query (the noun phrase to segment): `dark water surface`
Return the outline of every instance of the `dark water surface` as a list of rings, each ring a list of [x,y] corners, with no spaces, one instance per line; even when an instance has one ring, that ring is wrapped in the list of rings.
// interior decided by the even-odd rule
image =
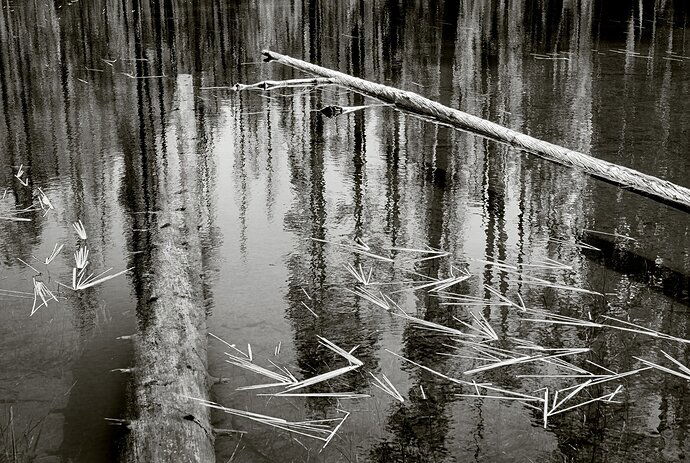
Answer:
[[[329,446],[239,418],[214,413],[214,425],[248,432],[216,439],[218,461],[257,462],[671,461],[684,459],[690,448],[690,382],[656,370],[627,378],[617,404],[597,403],[553,417],[545,430],[539,413],[519,403],[457,396],[470,391],[403,362],[386,349],[450,375],[524,392],[576,383],[558,379],[519,379],[514,375],[556,372],[533,364],[466,377],[461,373],[478,363],[449,355],[449,339],[416,328],[344,290],[355,285],[342,264],[363,265],[379,283],[410,278],[405,269],[444,279],[449,275],[449,261],[466,263],[473,276],[453,290],[490,299],[485,283],[513,299],[520,293],[528,305],[580,318],[606,314],[682,338],[690,338],[690,244],[688,215],[570,170],[466,133],[452,131],[381,106],[327,120],[316,111],[327,104],[360,105],[371,101],[335,88],[236,93],[212,87],[302,76],[289,68],[259,64],[259,51],[266,47],[365,78],[409,90],[532,135],[690,187],[690,14],[685,1],[623,2],[578,0],[422,1],[291,1],[259,2],[182,1],[24,2],[7,0],[0,13],[0,158],[1,216],[32,203],[32,191],[42,188],[55,210],[31,213],[32,222],[0,221],[0,290],[33,292],[32,271],[19,258],[37,268],[52,289],[71,280],[72,254],[79,242],[70,224],[81,219],[87,230],[93,268],[134,271],[76,295],[62,287],[59,299],[29,318],[32,300],[0,291],[0,461],[112,461],[118,454],[123,430],[103,418],[126,418],[127,377],[111,369],[130,367],[131,346],[117,337],[136,331],[149,250],[156,237],[148,228],[161,196],[186,188],[196,190],[212,333],[241,347],[249,343],[259,364],[282,363],[301,379],[342,365],[316,342],[318,334],[357,354],[365,370],[330,381],[329,390],[372,394],[372,399],[267,398],[235,388],[265,380],[224,362],[224,346],[210,340],[209,373],[233,379],[212,389],[212,398],[227,406],[294,420],[339,417],[339,408],[352,413]],[[687,365],[690,361],[687,345],[626,332],[524,322],[514,308],[491,306],[481,310],[501,338],[520,337],[550,347],[591,347],[591,352],[572,361],[583,367],[586,358],[620,373],[640,366],[634,355],[663,364],[660,348]],[[335,241],[363,240],[379,253],[386,246],[432,247],[450,251],[452,258],[402,266],[385,264],[311,239]],[[606,297],[529,285],[500,269],[477,261],[488,257],[518,264],[553,258],[574,268],[547,274],[553,281],[606,293]],[[422,290],[393,297],[409,312],[428,321],[456,326],[453,316],[467,320],[468,309],[443,305]],[[367,371],[386,375],[404,396],[403,404],[372,387]],[[546,242],[550,238],[587,241],[601,252]],[[57,243],[66,245],[50,266],[40,264]],[[23,188],[14,177],[20,164],[28,171],[29,185]],[[592,229],[634,237],[636,242],[582,231]],[[193,170],[167,164],[193,158]]]

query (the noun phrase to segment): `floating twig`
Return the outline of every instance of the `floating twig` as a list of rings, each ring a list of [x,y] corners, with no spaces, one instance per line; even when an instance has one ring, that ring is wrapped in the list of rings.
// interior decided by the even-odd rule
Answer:
[[[254,90],[256,89],[265,91],[283,88],[310,87],[333,84],[333,80],[329,78],[309,78],[307,79],[291,79],[279,81],[267,80],[251,84],[242,84],[238,83],[230,87],[233,91]]]

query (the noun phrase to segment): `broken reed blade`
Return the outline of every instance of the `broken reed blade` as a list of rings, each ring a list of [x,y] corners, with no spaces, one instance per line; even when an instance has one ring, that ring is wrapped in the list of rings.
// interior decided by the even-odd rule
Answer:
[[[582,242],[578,240],[572,241],[554,238],[547,239],[547,243],[552,243],[560,245],[565,245],[583,249],[586,249],[596,251],[601,251],[600,249],[590,245]]]
[[[361,365],[350,365],[345,367],[344,367],[321,374],[315,376],[304,380],[302,380],[288,388],[283,392],[290,392],[310,386],[332,379],[359,368]]]
[[[238,357],[226,352],[224,353],[231,359],[226,361],[226,362],[239,367],[253,372],[277,381],[283,385],[288,385],[293,384],[292,379],[286,376],[286,375],[269,370],[241,357]]]
[[[460,283],[470,278],[472,275],[464,275],[460,277],[454,277],[449,279],[444,283],[436,286],[429,291],[434,292],[442,291],[450,287]]]
[[[449,254],[448,252],[439,250],[427,249],[410,248],[406,247],[399,247],[387,246],[383,249],[401,252],[423,253],[426,254],[438,254],[436,255],[445,254]]]
[[[383,298],[383,294],[381,292],[381,299],[368,290],[363,288],[355,288],[355,290],[351,290],[347,288],[345,288],[348,292],[352,293],[361,298],[362,298],[387,311],[391,311],[391,307],[387,301]]]
[[[497,290],[490,286],[486,284],[485,283],[484,288],[484,289],[488,291],[497,297],[503,302],[515,307],[521,310],[525,311],[527,310],[523,303],[523,305],[522,306],[515,303],[502,294]]]
[[[370,284],[373,268],[369,269],[368,276],[364,271],[361,264],[359,264],[359,269],[356,269],[355,267],[348,263],[343,265],[349,273],[360,283],[365,286],[367,286]]]
[[[209,332],[208,335],[221,342],[232,349],[244,356],[245,358],[249,359],[249,355],[246,353],[237,348],[235,344],[231,344],[214,334]]]
[[[4,289],[0,289],[0,296],[4,296],[22,298],[33,298],[34,294],[32,291],[32,293],[20,291],[10,290]]]
[[[323,448],[325,448],[333,438],[342,425],[349,416],[350,414],[349,412],[345,412],[346,414],[342,419],[338,425],[336,425],[336,426],[326,440],[324,444]]]
[[[413,317],[405,313],[393,312],[394,315],[405,319],[416,327],[424,329],[429,329],[433,331],[440,332],[445,334],[463,337],[476,337],[477,335],[466,333],[457,329],[438,324],[433,322]]]
[[[574,326],[586,327],[601,328],[605,326],[597,323],[580,320],[567,321],[563,320],[540,319],[532,318],[519,318],[519,320],[526,321],[542,323],[555,324]]]
[[[690,375],[690,369],[672,357],[667,353],[665,351],[661,350],[662,354],[669,360],[677,365],[681,370],[682,371],[687,374]]]
[[[36,268],[32,266],[22,259],[17,257],[16,259],[23,264],[32,270],[38,275],[42,274]]]
[[[314,317],[319,318],[318,314],[315,313],[313,309],[308,306],[305,302],[301,301],[301,303]]]
[[[479,317],[472,312],[469,313],[473,318],[478,327],[476,327],[470,324],[465,322],[454,316],[453,315],[453,319],[469,329],[473,330],[473,331],[479,335],[474,335],[469,333],[465,333],[464,336],[474,337],[479,336],[485,338],[486,341],[494,341],[499,339],[497,334],[488,321],[481,313]]]
[[[513,270],[518,270],[518,267],[498,261],[494,261],[481,259],[472,259],[472,260],[485,265],[486,266],[492,266],[500,268],[508,269]]]
[[[570,265],[564,264],[553,259],[545,257],[543,261],[534,261],[527,263],[520,263],[516,265],[521,269],[530,268],[549,270],[573,270],[573,267]]]
[[[17,217],[5,216],[0,216],[0,220],[3,220],[17,222],[31,222],[32,220],[28,218]]]
[[[521,277],[520,282],[527,285],[534,285],[538,286],[549,287],[553,289],[558,289],[600,296],[604,297],[603,293],[582,288],[573,286],[563,285],[530,275],[524,274],[525,273],[519,274],[515,273]]]
[[[582,231],[585,232],[602,235],[610,236],[627,240],[634,241],[638,241],[638,240],[629,236],[616,233],[612,233],[583,228]]]
[[[324,337],[317,335],[320,344],[345,358],[350,364],[355,365],[362,366],[364,362],[362,362],[351,354],[352,351],[348,352],[343,349]]]
[[[432,296],[437,296],[444,300],[451,301],[453,302],[441,302],[440,305],[446,305],[451,306],[455,305],[460,306],[511,306],[514,304],[503,301],[501,302],[495,302],[479,297],[467,295],[462,295],[439,290]]]

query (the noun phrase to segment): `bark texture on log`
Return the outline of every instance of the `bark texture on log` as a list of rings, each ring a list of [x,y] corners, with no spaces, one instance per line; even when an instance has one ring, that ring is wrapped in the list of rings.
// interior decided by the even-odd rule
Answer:
[[[199,272],[192,274],[194,266],[189,264],[188,252],[175,236],[168,236],[155,253],[150,302],[147,307],[150,317],[135,338],[135,368],[133,378],[133,411],[136,415],[131,422],[125,453],[125,462],[210,462],[215,460],[212,433],[208,409],[181,396],[208,398],[205,309],[201,303],[198,280]],[[168,227],[172,233],[166,233],[174,235],[173,227]]]

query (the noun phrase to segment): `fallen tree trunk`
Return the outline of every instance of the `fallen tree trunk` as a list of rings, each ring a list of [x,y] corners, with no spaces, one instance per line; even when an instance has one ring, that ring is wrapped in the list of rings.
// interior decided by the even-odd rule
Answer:
[[[138,300],[137,313],[137,333],[132,336],[134,352],[129,405],[129,428],[121,460],[127,462],[161,463],[165,462],[202,463],[215,462],[214,439],[209,409],[189,397],[205,400],[209,398],[209,378],[207,368],[207,314],[202,277],[201,206],[198,195],[200,182],[195,129],[194,96],[191,76],[178,76],[173,104],[179,109],[171,117],[168,132],[160,136],[170,139],[174,136],[178,143],[161,147],[161,156],[151,159],[141,158],[147,169],[131,166],[128,171],[141,174],[137,195],[147,193],[148,197],[134,202],[133,219],[139,221],[132,232],[132,248],[144,252],[133,257],[139,271],[135,273]]]
[[[182,191],[174,194],[170,203],[165,205],[166,213],[159,214],[155,248],[151,252],[151,268],[147,291],[147,300],[139,310],[139,332],[133,336],[135,367],[132,371],[132,397],[131,412],[134,416],[130,423],[123,460],[127,462],[215,462],[212,430],[209,417],[209,409],[184,396],[208,399],[207,348],[206,312],[203,302],[200,276],[201,272],[200,243],[196,225],[189,222],[183,197],[187,192]]]
[[[274,61],[317,76],[328,78],[331,83],[369,96],[390,104],[401,110],[431,119],[435,122],[478,134],[491,139],[496,140],[562,165],[577,168],[595,177],[618,185],[690,213],[690,189],[680,186],[668,181],[622,166],[618,165],[535,138],[473,115],[446,106],[411,92],[371,82],[265,49],[262,53],[267,61]]]

